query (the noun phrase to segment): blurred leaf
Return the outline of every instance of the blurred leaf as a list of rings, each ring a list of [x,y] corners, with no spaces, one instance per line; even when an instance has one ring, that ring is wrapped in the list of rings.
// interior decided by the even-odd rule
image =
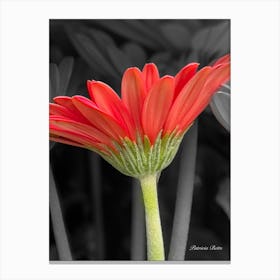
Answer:
[[[72,57],[65,57],[61,62],[58,67],[59,71],[60,78],[59,89],[59,95],[65,95],[67,94],[67,90],[72,73],[73,70],[74,60]]]
[[[50,101],[56,96],[57,96],[59,88],[60,79],[59,70],[56,64],[52,63],[50,63],[49,70],[49,76],[50,74],[49,80],[50,100]]]
[[[180,24],[184,25],[192,35],[197,32],[198,29],[201,29],[202,24],[203,20],[198,20],[192,19],[194,20],[187,19],[185,20],[179,20]]]
[[[54,63],[50,63],[49,68],[49,102],[52,102],[54,97],[57,96],[58,91],[59,87],[59,71],[57,65]],[[55,143],[56,142],[49,141],[49,150],[50,150],[54,147]]]
[[[216,201],[218,205],[222,208],[229,218],[230,218],[230,178],[228,177],[221,181],[221,182],[219,185],[219,189],[216,197]]]
[[[49,199],[51,218],[52,226],[54,234],[56,245],[58,251],[59,259],[65,261],[70,261],[72,260],[72,256],[70,247],[66,230],[63,215],[59,198],[53,174],[52,166],[50,164],[49,171],[49,189],[50,187]]]
[[[208,56],[208,60],[214,59],[227,53],[229,53],[230,49],[230,24],[228,20],[211,27],[204,28],[197,32],[192,41],[192,47],[193,51],[199,52],[199,57],[206,55]]]
[[[150,61],[155,62],[157,64],[164,63],[168,63],[169,61],[172,57],[172,55],[168,52],[158,52],[154,54],[150,59]]]
[[[118,76],[116,72],[110,63],[107,58],[97,46],[93,39],[88,35],[83,33],[78,33],[74,32],[74,33],[69,34],[70,38],[72,41],[77,50],[81,56],[88,64],[93,70],[104,75],[109,75],[113,77],[117,77]]]
[[[101,71],[100,67],[96,68],[96,65],[90,64],[90,65],[96,73],[100,72],[107,77],[109,75],[119,80],[122,73],[123,75],[124,70],[131,66],[135,66],[134,64],[122,49],[119,48],[114,41],[109,35],[102,31],[95,28],[89,28],[91,29],[84,28],[81,36],[87,36],[91,40],[88,45],[89,45],[88,49],[91,49],[91,53],[97,57],[91,59],[95,60],[96,64],[103,66],[103,71]],[[137,49],[139,54],[139,47],[138,49]]]
[[[73,95],[77,94],[77,92],[82,86],[86,84],[86,80],[94,78],[94,79],[98,79],[98,76],[94,75],[96,76],[92,77],[92,70],[90,70],[88,65],[85,63],[83,59],[79,58],[77,59],[75,59],[75,65],[74,63],[73,73],[69,82],[68,88],[67,92],[69,96],[73,96]]]
[[[60,48],[56,45],[52,44],[50,47],[50,62],[57,63],[63,59],[63,54]]]
[[[167,22],[161,26],[161,29],[163,34],[166,38],[176,49],[181,50],[186,50],[190,47],[191,43],[191,40],[189,31],[186,27],[182,25],[177,22]]]
[[[97,154],[89,152],[88,155],[88,163],[90,172],[89,173],[89,180],[92,187],[91,193],[92,197],[91,204],[92,209],[92,213],[94,217],[96,230],[96,238],[94,239],[91,238],[93,243],[96,242],[97,260],[104,260],[105,249],[104,236],[104,221],[103,217],[104,215],[102,203],[102,194],[103,194],[101,174],[101,158]]]
[[[133,43],[127,43],[122,46],[122,50],[124,51],[125,55],[129,57],[130,60],[133,64],[134,65],[140,68],[142,68],[146,61],[147,57],[145,51],[142,47],[137,44]]]
[[[113,45],[108,45],[107,48],[108,54],[113,64],[118,71],[120,75],[129,67],[133,66],[133,65],[129,59],[128,56],[126,56],[124,52]]]
[[[210,106],[215,117],[226,130],[230,131],[230,94],[227,94],[229,93],[218,91],[212,98],[212,102],[211,100]]]
[[[53,98],[59,95],[65,95],[67,94],[67,90],[69,86],[70,78],[72,74],[73,70],[74,60],[72,57],[65,57],[58,66],[54,63],[50,63],[49,70],[50,71],[49,75],[49,101],[53,103]],[[56,142],[49,141],[49,147],[50,151],[54,146]]]
[[[183,140],[182,146],[183,148],[181,158],[181,162],[178,177],[178,182],[176,198],[175,209],[172,232],[169,251],[168,260],[183,261],[185,256],[187,242],[190,223],[191,215],[194,184],[196,169],[197,148],[198,126],[197,120],[192,127],[191,127]]]
[[[74,59],[71,57],[65,57],[58,66],[54,63],[50,63],[49,69],[50,71],[49,75],[50,93],[50,102],[55,96],[62,95],[66,95],[70,80],[73,71]]]
[[[145,260],[146,251],[145,244],[146,240],[145,239],[145,214],[142,194],[141,187],[138,180],[134,179],[133,178],[132,193],[132,212],[131,219],[132,217],[131,226],[132,224],[131,233],[131,260]]]
[[[154,20],[150,19],[148,20],[141,20],[140,22],[142,23],[146,30],[150,32],[150,36],[151,40],[155,40],[157,42],[158,48],[156,49],[162,49],[171,50],[169,49],[173,47],[172,46],[166,38],[162,32],[161,27],[162,21],[160,20]]]
[[[89,28],[91,29],[87,29],[86,32],[94,41],[99,49],[103,49],[104,47],[105,46],[110,45],[114,45],[115,47],[115,43],[113,39],[106,33],[102,31],[95,28]]]
[[[178,59],[176,65],[177,63],[177,66],[176,73],[182,68],[188,64],[189,57],[190,56],[186,55],[186,53],[182,53],[182,54]],[[192,60],[191,62],[193,62]]]
[[[209,49],[212,49],[220,55],[221,53],[221,55],[229,52],[230,48],[230,28],[229,21],[225,21],[227,22],[220,24],[212,29],[211,36],[208,41]]]
[[[162,45],[159,45],[158,39],[154,39],[158,37],[156,33],[157,32],[152,32],[149,27],[145,25],[146,24],[142,21],[136,20],[99,20],[97,23],[105,28],[133,41],[152,49],[158,49],[162,47]]]
[[[158,52],[151,56],[149,60],[150,61],[156,64],[159,70],[160,74],[165,73],[167,68],[171,69],[170,68],[171,60],[172,60],[172,56],[170,52]]]
[[[55,146],[56,142],[50,141],[49,142],[49,150],[53,150],[51,149]]]
[[[149,28],[148,27],[145,23],[145,21],[141,20],[125,20],[127,21],[123,21],[127,24],[137,33],[142,35],[146,37],[146,38],[150,38],[153,42],[155,40],[153,31]]]
[[[191,51],[188,55],[187,57],[186,64],[188,63],[197,62],[199,61],[199,57],[197,52],[195,51]]]

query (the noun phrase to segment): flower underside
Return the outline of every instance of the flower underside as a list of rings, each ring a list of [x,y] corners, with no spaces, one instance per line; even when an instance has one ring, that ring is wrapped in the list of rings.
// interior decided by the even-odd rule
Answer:
[[[152,146],[147,136],[144,136],[143,140],[139,135],[136,141],[132,141],[126,137],[121,140],[121,143],[114,142],[116,150],[106,147],[106,152],[103,152],[92,149],[90,149],[98,153],[113,166],[121,172],[126,175],[139,178],[150,174],[154,174],[161,171],[169,165],[175,156],[183,137],[182,133],[177,135],[175,131],[172,133],[161,138],[162,131],[157,137],[155,142]]]
[[[175,76],[166,75],[160,78],[157,66],[151,62],[144,66],[142,71],[136,67],[129,68],[124,72],[121,83],[121,95],[117,94],[111,87],[100,81],[90,80],[86,82],[90,99],[80,95],[71,96],[58,96],[54,98],[54,103],[50,103],[50,140],[70,145],[89,149],[100,155],[123,174],[138,178],[159,172],[170,164],[177,151],[183,136],[198,116],[206,107],[219,87],[230,79],[230,56],[226,55],[217,60],[212,66],[206,66],[198,70],[198,63],[191,63],[182,68]]]

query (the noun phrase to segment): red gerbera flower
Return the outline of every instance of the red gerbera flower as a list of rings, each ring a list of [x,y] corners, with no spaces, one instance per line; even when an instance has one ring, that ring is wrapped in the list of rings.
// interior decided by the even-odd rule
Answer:
[[[135,177],[140,177],[158,172],[170,164],[175,155],[184,134],[189,128],[198,115],[203,111],[210,101],[212,96],[222,84],[226,83],[230,77],[230,69],[229,54],[218,60],[213,66],[207,66],[197,71],[198,63],[191,63],[181,69],[175,77],[169,76],[160,77],[156,65],[152,63],[146,64],[142,71],[135,67],[127,69],[123,75],[121,89],[121,99],[112,88],[100,81],[88,81],[87,85],[90,99],[77,95],[72,97],[62,96],[54,98],[54,104],[50,103],[50,140],[89,149],[98,153],[105,159],[124,174]]]

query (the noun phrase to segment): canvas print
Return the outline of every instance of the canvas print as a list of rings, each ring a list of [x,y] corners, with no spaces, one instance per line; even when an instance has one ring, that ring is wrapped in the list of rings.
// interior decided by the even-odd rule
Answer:
[[[161,19],[100,19],[74,20],[50,19],[49,24],[49,87],[50,91],[49,122],[50,157],[49,170],[50,213],[49,234],[49,258],[50,262],[69,261],[128,261],[182,262],[191,261],[230,261],[230,19],[199,19],[195,20]]]

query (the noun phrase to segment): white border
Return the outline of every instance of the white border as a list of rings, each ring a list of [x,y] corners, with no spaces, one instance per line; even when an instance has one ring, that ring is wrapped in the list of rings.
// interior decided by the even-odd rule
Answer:
[[[1,164],[1,198],[0,279],[49,279],[155,279],[268,279],[280,279],[279,264],[279,220],[279,76],[279,1],[271,1],[112,1],[9,1],[1,1]],[[131,18],[231,18],[232,34],[232,213],[232,245],[231,264],[143,265],[138,264],[124,265],[95,264],[85,265],[51,265],[48,261],[48,124],[47,116],[48,104],[48,18]]]

